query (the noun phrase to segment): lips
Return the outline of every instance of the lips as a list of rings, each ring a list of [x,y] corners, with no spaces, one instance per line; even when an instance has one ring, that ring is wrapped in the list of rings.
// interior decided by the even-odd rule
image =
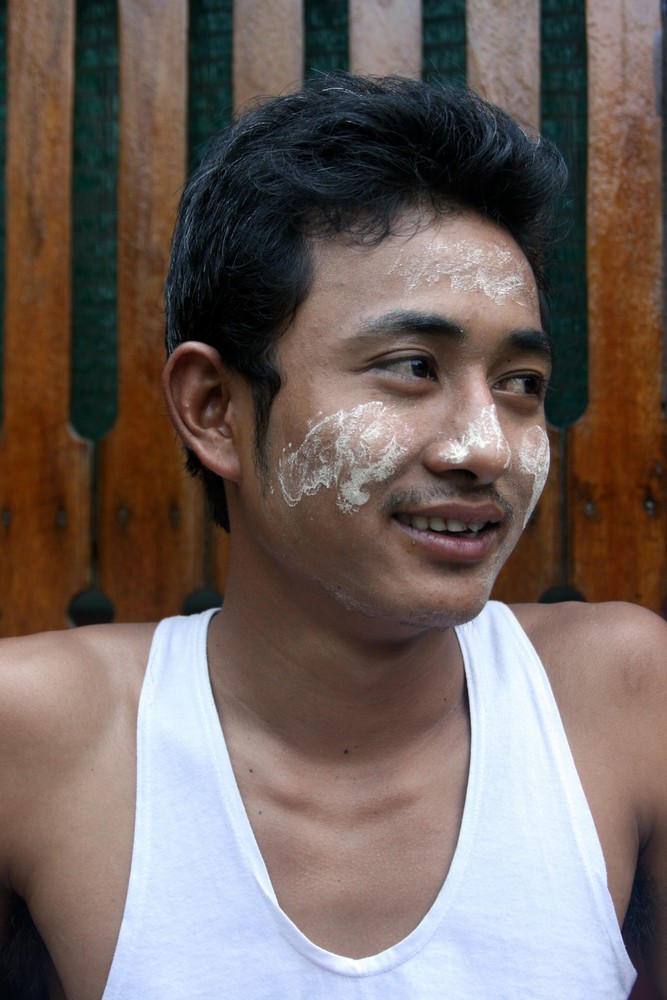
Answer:
[[[401,530],[411,537],[411,546],[416,546],[434,559],[450,564],[474,564],[485,561],[498,544],[500,530],[506,519],[506,511],[493,502],[471,502],[452,498],[445,502],[410,510],[395,510],[393,518]]]

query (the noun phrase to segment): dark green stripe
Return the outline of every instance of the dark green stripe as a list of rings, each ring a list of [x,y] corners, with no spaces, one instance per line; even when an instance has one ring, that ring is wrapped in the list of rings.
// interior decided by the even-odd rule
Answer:
[[[117,310],[116,306],[117,256],[117,196],[119,129],[118,34],[116,0],[80,1],[77,5],[75,95],[73,131],[73,259],[72,318],[72,380],[71,419],[77,433],[96,441],[112,427],[117,411]]]
[[[191,164],[196,163],[211,136],[230,120],[232,105],[232,0],[190,0],[189,53],[189,131],[188,138]]]
[[[552,390],[547,401],[547,416],[554,426],[564,427],[572,423],[585,411],[587,404],[587,362],[586,198],[587,144],[587,58],[585,8],[583,0],[541,0],[541,50],[542,62],[541,97],[542,131],[558,145],[566,160],[570,173],[568,191],[560,206],[560,226],[565,236],[554,253],[549,272],[552,324],[556,353],[556,364]]]
[[[422,74],[424,79],[430,82],[446,81],[465,85],[466,77],[466,37],[465,0],[423,0],[422,9],[423,38],[422,61]]]
[[[337,69],[347,70],[349,63],[349,50],[348,37],[349,33],[348,8],[346,0],[305,0],[304,7],[305,51],[305,62],[304,73],[306,77],[314,72],[324,72]]]

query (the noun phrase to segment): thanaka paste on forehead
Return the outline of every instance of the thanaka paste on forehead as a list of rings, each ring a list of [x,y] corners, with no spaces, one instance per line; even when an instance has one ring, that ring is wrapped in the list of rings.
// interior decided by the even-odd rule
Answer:
[[[369,493],[363,488],[371,483],[385,480],[393,474],[407,447],[398,443],[397,432],[401,431],[404,439],[406,430],[404,423],[388,416],[384,404],[377,400],[346,410],[341,410],[310,424],[308,431],[302,443],[296,448],[289,446],[284,449],[278,465],[278,478],[283,496],[288,505],[294,506],[305,496],[314,494],[324,488],[338,487],[337,505],[346,514],[369,501]]]
[[[453,464],[462,464],[468,460],[473,449],[496,447],[497,458],[505,457],[504,469],[510,468],[511,460],[511,454],[509,446],[499,423],[495,405],[491,404],[481,410],[479,416],[469,423],[462,435],[454,439],[447,440],[440,449],[441,456],[444,460]]]
[[[517,459],[519,470],[526,475],[533,475],[532,496],[524,518],[524,529],[533,511],[546,484],[550,465],[550,445],[548,436],[541,426],[535,425],[527,431],[517,452]]]
[[[518,305],[527,306],[533,296],[533,277],[528,263],[521,257],[497,243],[483,244],[466,240],[448,243],[442,239],[437,239],[417,248],[409,243],[400,251],[389,273],[396,273],[405,278],[407,291],[412,291],[421,284],[434,285],[444,277],[449,278],[452,290],[464,292],[479,291],[499,305],[511,300]]]

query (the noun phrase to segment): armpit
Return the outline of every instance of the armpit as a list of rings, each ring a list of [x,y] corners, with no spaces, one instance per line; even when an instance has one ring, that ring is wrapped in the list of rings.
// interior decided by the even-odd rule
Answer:
[[[17,895],[13,894],[11,900],[8,935],[0,951],[0,995],[3,1000],[49,1000],[48,973],[48,953],[36,929],[26,905]]]

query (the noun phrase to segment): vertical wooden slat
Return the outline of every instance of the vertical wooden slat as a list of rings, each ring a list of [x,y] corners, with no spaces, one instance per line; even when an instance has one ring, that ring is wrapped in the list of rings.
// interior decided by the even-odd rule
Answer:
[[[0,441],[0,629],[4,635],[65,626],[67,608],[73,595],[88,584],[89,538],[89,447],[73,436],[68,427],[70,376],[70,329],[71,149],[73,86],[74,0],[43,0],[38,5],[17,1],[9,4],[6,301],[4,363],[4,421]]]
[[[140,619],[180,611],[184,597],[202,584],[202,510],[182,467],[182,457],[164,407],[159,383],[163,360],[163,310],[162,295],[178,195],[184,179],[186,155],[187,57],[186,52],[187,0],[119,0],[120,38],[121,145],[120,150],[118,262],[119,377],[118,420],[100,449],[99,550],[100,587],[113,602],[117,619]]]
[[[583,418],[571,429],[571,463],[568,471],[571,496],[571,570],[573,583],[590,600],[625,598],[658,610],[663,603],[667,589],[665,549],[667,518],[667,443],[665,423],[661,416],[662,345],[661,148],[654,46],[660,29],[658,4],[653,0],[590,0],[587,6],[589,69],[588,277],[589,281],[589,407]]]
[[[379,75],[395,74],[410,77],[419,77],[421,70],[421,0],[349,0],[349,37],[350,69],[355,73]]]
[[[540,115],[540,0],[466,0],[467,72],[469,84],[488,100],[500,106],[524,123],[538,127]]]
[[[539,125],[540,91],[540,0],[468,0],[466,7],[466,23],[468,82],[488,100],[504,108],[522,121],[535,127]],[[548,589],[558,584],[561,544],[559,519],[561,479],[559,434],[552,432],[550,436],[552,452],[551,470],[546,489],[514,553],[501,573],[494,589],[494,597],[507,601],[536,600]]]
[[[240,106],[253,97],[276,95],[299,84],[303,73],[304,49],[303,0],[233,0],[233,87],[235,105]]]

